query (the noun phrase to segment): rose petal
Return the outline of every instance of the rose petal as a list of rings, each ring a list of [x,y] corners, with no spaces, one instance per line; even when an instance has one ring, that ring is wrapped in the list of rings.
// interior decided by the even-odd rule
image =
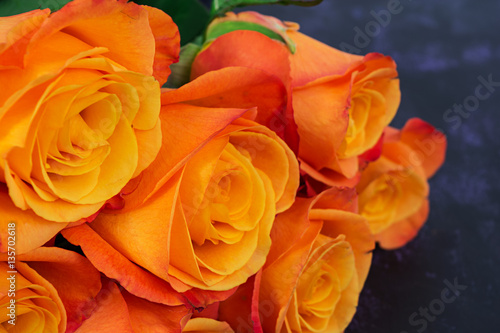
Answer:
[[[416,237],[420,229],[427,219],[429,212],[429,201],[425,200],[418,211],[411,216],[403,220],[397,222],[392,225],[391,226],[375,236],[376,240],[382,248],[389,250],[396,249],[403,246]]]
[[[138,183],[133,181],[123,189],[125,203],[124,212],[140,205],[166,182],[196,150],[200,149],[207,141],[221,131],[236,118],[243,114],[247,110],[237,109],[219,109],[198,107],[181,104],[174,104],[164,106],[160,115],[162,130],[162,145],[157,157],[150,166],[140,176]]]
[[[177,62],[179,58],[180,46],[180,35],[177,27],[170,17],[162,11],[156,8],[147,6],[143,6],[148,12],[149,23],[155,39],[155,47],[156,49],[153,67],[153,75],[159,82],[161,87],[166,81],[171,72],[171,71],[169,66],[173,63]]]
[[[78,254],[73,252],[57,248],[48,248],[42,247],[28,253],[18,256],[17,260],[24,261],[39,274],[45,279],[53,285],[62,301],[66,310],[68,318],[67,326],[68,332],[73,332],[84,320],[90,316],[96,305],[94,299],[98,293],[101,287],[99,272],[85,258]]]
[[[115,279],[125,288],[134,295],[153,301],[169,305],[177,305],[184,304],[186,301],[179,293],[175,292],[168,283],[134,264],[107,243],[86,224],[76,227],[67,229],[62,232],[65,238],[73,244],[81,246],[85,254],[95,267],[110,278]]]
[[[135,333],[135,332],[132,328],[132,324],[127,305],[116,284],[108,280],[104,280],[104,286],[97,296],[97,307],[91,317],[85,321],[83,323],[74,333],[92,333],[105,331],[108,332],[112,332]]]
[[[0,227],[1,231],[0,246],[0,252],[7,252],[8,248],[8,236],[7,232],[9,223],[15,223],[16,241],[16,253],[19,255],[30,251],[43,245],[65,227],[69,223],[56,223],[43,219],[30,210],[23,210],[14,206],[9,196],[5,185],[0,184]]]
[[[148,17],[148,11],[134,3],[129,3],[125,0],[114,1],[98,0],[76,0],[69,3],[53,14],[49,18],[33,37],[29,49],[35,48],[38,43],[42,43],[55,33],[62,30],[66,33],[92,46],[106,46],[110,49],[106,56],[130,70],[147,75],[152,75],[155,52],[155,43]],[[119,40],[115,36],[120,36]]]
[[[46,9],[44,10],[35,10],[25,13],[8,17],[3,17],[0,23],[0,68],[11,67],[11,66],[20,67],[24,67],[24,55],[31,38],[47,18],[49,16],[50,10]]]

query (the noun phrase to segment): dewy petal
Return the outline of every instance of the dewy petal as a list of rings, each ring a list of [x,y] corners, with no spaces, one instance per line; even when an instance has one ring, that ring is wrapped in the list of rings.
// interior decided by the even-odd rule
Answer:
[[[148,11],[134,3],[129,3],[125,0],[114,1],[98,0],[76,0],[67,4],[48,18],[33,37],[28,51],[39,43],[43,43],[55,33],[62,31],[94,47],[104,46],[108,47],[109,51],[106,56],[130,70],[147,75],[152,75],[155,52],[155,41],[148,18]]]

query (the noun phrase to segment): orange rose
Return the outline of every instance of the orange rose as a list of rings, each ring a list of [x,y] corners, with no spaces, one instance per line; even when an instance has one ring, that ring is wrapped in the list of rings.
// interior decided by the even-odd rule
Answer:
[[[402,130],[388,127],[385,132],[381,158],[370,164],[362,173],[360,182],[357,187],[359,193],[360,213],[369,220],[370,228],[376,239],[383,248],[392,249],[403,246],[417,235],[418,231],[426,220],[429,208],[428,199],[429,187],[427,181],[437,170],[444,161],[446,146],[446,137],[429,124],[417,118],[413,118],[408,121]]]
[[[7,254],[1,254],[0,271],[0,292],[2,313],[1,324],[4,331],[40,332],[72,332],[81,325],[82,321],[91,315],[96,305],[95,298],[101,287],[99,272],[82,256],[73,252],[57,248],[39,248],[33,251],[16,257],[15,269],[9,268]],[[16,273],[10,273],[13,269]]]
[[[96,307],[92,314],[75,332],[76,333],[114,332],[127,333],[140,333],[144,332],[159,333],[179,333],[191,316],[190,310],[184,306],[168,306],[156,303],[131,295],[109,279],[103,279],[102,282],[103,287],[96,297]]]
[[[160,113],[160,88],[169,74],[169,65],[178,57],[179,39],[177,27],[165,13],[151,7],[142,7],[124,0],[74,0],[52,15],[49,10],[38,10],[2,19],[3,32],[0,38],[0,126],[3,130],[0,135],[0,182],[7,184],[9,201],[2,200],[1,225],[11,221],[4,211],[23,210],[27,218],[19,218],[18,224],[29,224],[22,229],[30,232],[19,239],[33,244],[18,243],[19,252],[24,252],[41,245],[67,224],[90,216],[98,211],[106,201],[118,193],[131,178],[135,177],[155,159],[161,144]],[[60,222],[42,237],[33,232],[47,225],[47,221]],[[3,243],[1,250],[6,251]]]
[[[314,199],[298,198],[293,206],[287,211],[277,216],[272,232],[273,244],[261,277],[256,276],[253,288],[254,297],[238,290],[232,297],[220,303],[220,320],[226,320],[234,327],[239,329],[258,328],[255,318],[260,318],[263,332],[343,332],[351,320],[355,312],[359,295],[366,279],[371,262],[371,251],[374,245],[366,220],[356,212],[356,190],[331,188]],[[249,299],[253,299],[250,314],[245,313],[243,306]],[[243,289],[248,289],[249,285],[243,285]],[[255,323],[245,322],[250,319]]]
[[[236,119],[248,110],[199,106],[214,102],[211,96],[228,85],[225,75],[236,76],[237,72],[221,73],[221,77],[208,76],[210,84],[204,85],[205,79],[201,77],[177,90],[165,91],[162,98],[164,102],[160,116],[162,124],[163,144],[157,159],[142,173],[138,182],[132,182],[123,190],[124,208],[103,212],[92,223],[65,230],[63,234],[70,242],[80,245],[90,260],[105,274],[118,280],[131,293],[154,301],[141,284],[130,280],[128,271],[111,271],[112,267],[122,265],[110,258],[103,245],[105,243],[119,260],[129,260],[139,265],[158,280],[168,283],[178,292],[183,293],[195,290],[196,295],[207,295],[198,293],[197,289],[215,291],[199,303],[201,307],[211,303],[218,291],[230,291],[219,299],[225,299],[232,293],[231,289],[242,283],[263,266],[271,245],[270,233],[275,214],[283,211],[292,205],[299,182],[298,163],[293,153],[277,135],[266,127],[246,119]],[[201,91],[206,94],[205,98],[196,99],[196,104],[183,98],[196,96]],[[246,89],[246,84],[239,90],[231,89],[233,99]],[[252,95],[241,93],[242,99]]]
[[[288,112],[278,118],[284,120],[288,131],[294,130],[296,122],[299,140],[298,153],[302,171],[317,180],[328,185],[344,184],[353,185],[358,181],[358,157],[369,152],[378,142],[385,127],[390,123],[398,108],[400,99],[399,82],[394,61],[388,57],[373,53],[364,57],[345,53],[321,43],[296,31],[297,25],[289,23],[280,23],[274,18],[251,12],[236,14],[229,13],[228,17],[213,21],[212,27],[229,20],[243,21],[261,24],[279,34],[295,53],[288,52],[284,57],[281,50],[287,49],[283,43],[279,48],[280,43],[254,31],[234,31],[221,36],[207,46],[195,59],[191,73],[192,77],[211,71],[231,66],[241,66],[261,69],[275,75],[281,79],[291,95],[289,102],[293,103],[293,119],[287,118]],[[289,143],[293,146],[293,136],[289,134]],[[282,68],[288,67],[288,73],[284,74]]]

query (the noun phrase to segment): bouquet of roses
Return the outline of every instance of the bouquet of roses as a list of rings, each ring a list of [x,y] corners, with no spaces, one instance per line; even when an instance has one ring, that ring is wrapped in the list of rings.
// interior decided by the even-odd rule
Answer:
[[[0,231],[2,332],[343,332],[352,319],[371,264],[371,254],[376,242],[384,249],[400,248],[414,237],[428,216],[428,180],[443,163],[446,146],[445,136],[423,120],[411,118],[401,130],[389,127],[400,103],[399,77],[393,59],[381,54],[353,55],[331,48],[299,32],[299,25],[251,12],[229,13],[235,6],[250,3],[275,2],[309,4],[321,1],[214,1],[211,17],[203,22],[201,34],[180,31],[167,11],[122,0],[73,0],[58,10],[39,9],[0,19]]]

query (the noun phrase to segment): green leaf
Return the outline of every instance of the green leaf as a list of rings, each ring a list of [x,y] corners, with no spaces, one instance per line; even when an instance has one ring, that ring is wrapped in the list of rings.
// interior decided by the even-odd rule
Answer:
[[[158,8],[162,10],[172,17],[173,20],[177,25],[179,29],[181,37],[181,45],[184,45],[193,40],[197,36],[201,34],[206,27],[209,21],[209,13],[206,7],[201,4],[198,0],[137,0],[136,3]]]
[[[226,12],[238,7],[253,5],[278,4],[285,5],[313,6],[317,5],[324,0],[213,0],[212,5],[211,14],[212,18],[218,16],[222,15]]]
[[[284,39],[277,33],[259,24],[251,22],[239,21],[227,21],[212,25],[207,29],[206,36],[206,41],[209,41],[227,33],[238,30],[249,30],[256,31],[265,35],[271,38],[285,43]]]
[[[291,53],[295,53],[296,48],[295,43],[291,40],[286,40],[278,33],[266,27],[256,23],[243,21],[224,21],[216,24],[212,23],[207,29],[205,34],[205,38],[206,42],[208,42],[227,33],[238,30],[249,30],[258,32],[263,34],[270,38],[281,42],[287,45]]]
[[[170,88],[177,88],[189,82],[190,81],[191,67],[194,60],[196,56],[199,52],[201,50],[201,46],[193,43],[188,43],[182,47],[180,51],[179,62],[175,63],[170,66],[171,71],[172,71],[165,86],[165,87]]]
[[[67,3],[72,0],[9,0],[0,0],[0,16],[10,16],[30,11],[37,9],[42,9],[49,8],[53,11],[58,10],[63,7]]]

